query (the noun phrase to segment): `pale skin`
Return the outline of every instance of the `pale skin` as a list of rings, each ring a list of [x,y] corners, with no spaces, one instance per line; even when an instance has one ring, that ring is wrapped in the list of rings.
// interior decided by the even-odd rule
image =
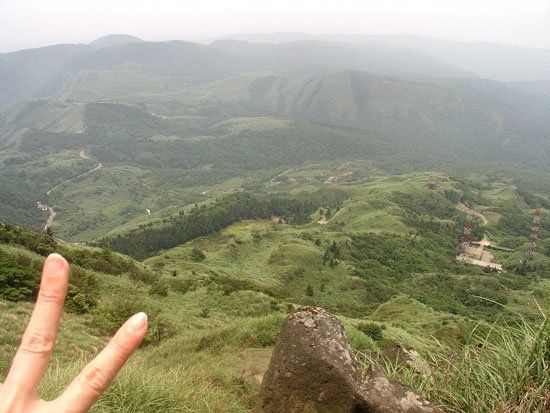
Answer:
[[[49,362],[55,341],[68,283],[69,266],[65,259],[57,254],[52,254],[45,260],[37,301],[18,350],[14,358],[9,372],[3,384],[0,384],[0,413],[76,413],[87,412],[111,382],[119,370],[141,343],[147,330],[147,316],[143,313],[135,314],[122,326],[107,345],[80,373],[57,399],[50,401],[41,400],[37,394],[37,389]]]

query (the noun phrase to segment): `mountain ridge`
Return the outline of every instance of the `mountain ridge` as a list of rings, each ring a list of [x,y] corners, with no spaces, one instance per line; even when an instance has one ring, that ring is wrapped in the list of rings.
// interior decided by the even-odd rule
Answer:
[[[258,43],[265,42],[276,43],[312,39],[349,43],[364,44],[375,44],[406,48],[422,52],[458,68],[475,73],[482,77],[504,82],[550,80],[550,49],[534,48],[486,42],[471,42],[439,39],[425,36],[403,35],[336,34],[321,34],[317,35],[301,33],[253,33],[249,34],[235,34],[226,36],[222,38],[249,41]]]
[[[100,37],[88,44],[88,46],[92,48],[97,49],[114,46],[116,45],[130,43],[137,43],[144,42],[144,40],[134,36],[123,34],[111,34],[104,36]]]
[[[83,45],[68,48],[75,53],[60,60],[33,83],[38,97],[22,100],[0,113],[0,172],[9,196],[2,201],[5,214],[29,222],[37,207],[29,198],[55,208],[61,234],[75,240],[90,239],[136,217],[144,210],[159,210],[183,201],[201,200],[213,186],[219,191],[261,186],[283,171],[314,163],[365,162],[365,170],[387,173],[450,168],[468,163],[473,170],[486,170],[485,164],[502,165],[511,171],[509,179],[526,176],[533,170],[546,177],[550,163],[550,143],[547,138],[550,127],[550,98],[518,92],[506,84],[481,78],[462,77],[442,78],[374,74],[364,70],[376,66],[412,72],[411,55],[393,61],[393,55],[377,61],[364,46],[309,41],[270,46],[228,41],[209,46],[183,41],[123,43],[128,39],[113,38],[124,42],[96,50]],[[10,70],[25,75],[16,68],[31,66],[35,52],[47,62],[53,59],[50,50],[59,54],[62,47],[0,57],[14,60]],[[10,82],[9,76],[1,79],[0,83]],[[530,170],[518,173],[520,166]],[[37,214],[35,228],[42,218]],[[47,84],[38,91],[40,81]]]
[[[222,42],[215,45],[207,45],[184,41],[148,42],[123,35],[115,35],[98,39],[96,45],[60,45],[0,54],[0,89],[8,90],[0,100],[0,109],[23,99],[48,96],[81,71],[95,72],[112,69],[141,71],[150,75],[176,76],[180,80],[193,82],[264,70],[282,70],[306,73],[335,70],[354,69],[371,71],[394,75],[434,77],[448,77],[470,75],[418,52],[403,50],[381,50],[362,46],[333,43],[303,43],[289,44],[282,47],[275,46],[260,52],[252,43],[239,51]],[[325,56],[328,50],[332,56]]]

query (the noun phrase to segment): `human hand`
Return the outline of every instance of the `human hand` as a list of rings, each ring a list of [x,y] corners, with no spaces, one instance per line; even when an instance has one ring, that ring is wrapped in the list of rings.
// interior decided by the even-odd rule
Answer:
[[[45,260],[37,301],[29,322],[4,384],[0,384],[0,413],[76,413],[87,412],[111,382],[119,370],[140,344],[147,330],[147,316],[143,313],[139,313],[130,318],[118,331],[107,345],[81,372],[58,398],[52,401],[40,400],[37,394],[37,389],[48,364],[54,346],[68,283],[69,266],[66,260],[58,254],[52,254]]]

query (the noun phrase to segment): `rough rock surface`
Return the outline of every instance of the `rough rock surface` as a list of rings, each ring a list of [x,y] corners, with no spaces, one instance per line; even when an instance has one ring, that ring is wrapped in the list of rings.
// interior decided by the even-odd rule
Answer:
[[[410,388],[392,379],[386,377],[374,368],[370,369],[366,378],[362,377],[342,324],[338,319],[320,308],[304,307],[291,314],[285,321],[274,350],[268,370],[264,377],[259,400],[256,409],[256,413],[434,413],[442,411],[430,407],[429,403]]]
[[[430,366],[427,361],[423,359],[419,353],[412,349],[407,349],[402,343],[394,342],[384,351],[383,356],[395,365],[403,364],[409,367],[424,379],[430,376],[432,372]]]

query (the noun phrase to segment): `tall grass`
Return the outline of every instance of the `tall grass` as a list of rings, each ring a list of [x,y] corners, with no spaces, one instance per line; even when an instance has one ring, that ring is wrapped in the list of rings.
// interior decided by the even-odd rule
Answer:
[[[490,331],[481,336],[474,332],[459,354],[452,354],[442,345],[435,351],[427,355],[427,359],[432,365],[432,374],[424,379],[404,365],[397,366],[381,359],[374,360],[365,356],[362,361],[366,364],[375,361],[384,368],[387,374],[393,376],[419,390],[428,398],[449,413],[550,413],[550,321],[544,313],[535,325],[520,317],[514,324],[492,325]]]
[[[131,362],[122,369],[107,390],[94,405],[90,411],[92,413],[203,413],[207,412],[218,413],[245,413],[251,409],[236,390],[238,384],[229,383],[224,386],[220,385],[220,378],[206,371],[199,366],[181,366],[170,369],[161,369],[147,366],[139,362]],[[53,365],[48,370],[40,386],[39,393],[42,398],[49,400],[56,398],[74,378],[82,367],[86,359],[65,366]]]

